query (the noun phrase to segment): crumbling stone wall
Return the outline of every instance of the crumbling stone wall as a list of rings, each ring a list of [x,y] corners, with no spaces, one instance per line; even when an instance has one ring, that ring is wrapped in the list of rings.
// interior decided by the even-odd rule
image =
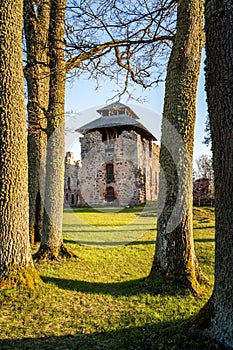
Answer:
[[[160,167],[159,164],[159,146],[154,143],[150,140],[140,137],[138,140],[138,148],[139,152],[138,157],[138,161],[139,167],[142,171],[144,175],[145,181],[145,185],[144,190],[145,200],[150,200],[152,201],[157,200],[158,194],[158,184]]]

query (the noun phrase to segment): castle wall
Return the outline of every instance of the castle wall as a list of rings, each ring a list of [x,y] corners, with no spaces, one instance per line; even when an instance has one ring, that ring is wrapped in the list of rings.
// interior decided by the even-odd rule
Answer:
[[[90,206],[103,205],[119,205],[123,206],[143,204],[146,200],[156,200],[158,192],[158,177],[159,169],[158,156],[159,146],[150,144],[148,140],[142,139],[140,135],[133,131],[129,132],[125,130],[116,139],[112,139],[102,142],[102,134],[98,131],[91,132],[80,138],[81,146],[82,166],[80,169],[80,194],[84,202]],[[113,174],[108,174],[109,169],[113,169]]]

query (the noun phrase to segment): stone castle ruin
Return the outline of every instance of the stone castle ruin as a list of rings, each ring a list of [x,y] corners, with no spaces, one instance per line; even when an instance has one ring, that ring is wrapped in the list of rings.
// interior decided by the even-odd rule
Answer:
[[[83,135],[80,139],[81,145],[81,164],[74,161],[72,153],[68,152],[65,159],[65,193],[64,204],[71,206],[80,206],[84,205],[97,206],[104,206],[108,205],[119,206],[132,206],[141,204],[147,201],[152,201],[157,200],[158,194],[159,164],[159,146],[155,143],[156,139],[144,125],[140,123],[139,118],[132,109],[125,105],[120,103],[114,103],[96,111],[100,114],[99,118],[79,128],[77,131]]]

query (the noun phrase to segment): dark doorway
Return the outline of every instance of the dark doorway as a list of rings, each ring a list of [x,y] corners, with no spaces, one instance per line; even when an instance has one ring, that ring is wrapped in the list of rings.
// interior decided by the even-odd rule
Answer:
[[[114,197],[114,188],[112,187],[108,187],[106,192],[106,196],[107,202],[113,202],[115,198]]]

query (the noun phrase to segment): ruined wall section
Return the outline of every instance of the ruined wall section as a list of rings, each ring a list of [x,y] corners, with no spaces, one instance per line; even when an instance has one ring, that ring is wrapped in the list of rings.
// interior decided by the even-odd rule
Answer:
[[[79,162],[75,162],[72,152],[67,152],[65,160],[65,165],[64,186],[64,206],[74,206],[79,205],[80,201],[80,195],[79,174]]]
[[[160,169],[159,160],[159,146],[150,140],[144,138],[140,136],[138,140],[138,169],[140,176],[144,178],[144,194],[142,191],[141,196],[144,196],[144,200],[154,201],[158,199],[158,193],[159,173]]]

